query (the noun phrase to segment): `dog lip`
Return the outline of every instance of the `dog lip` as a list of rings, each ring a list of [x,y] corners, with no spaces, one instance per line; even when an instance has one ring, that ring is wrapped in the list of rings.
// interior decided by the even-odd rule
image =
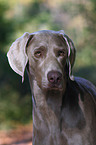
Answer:
[[[64,89],[62,88],[52,87],[54,88],[47,88],[50,90],[54,90],[54,91],[56,90],[60,91],[58,90],[62,91]]]
[[[52,90],[56,91],[54,90],[63,91],[63,87],[59,85],[54,84],[53,86],[53,84],[49,84],[48,87],[45,88],[48,90]]]
[[[59,84],[54,83],[50,83],[49,82],[48,87],[53,88],[60,88],[61,86],[61,84],[57,83]]]

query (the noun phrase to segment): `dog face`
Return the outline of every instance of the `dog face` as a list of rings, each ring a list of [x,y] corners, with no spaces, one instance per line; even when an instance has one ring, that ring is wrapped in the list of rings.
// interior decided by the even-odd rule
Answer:
[[[7,55],[8,57],[9,63],[13,70],[17,73],[22,76],[23,79],[21,80],[24,80],[24,71],[28,62],[29,62],[29,73],[32,77],[37,83],[40,88],[44,89],[48,89],[63,90],[65,87],[67,77],[69,77],[71,80],[71,76],[72,68],[74,63],[75,57],[75,48],[73,43],[71,39],[66,35],[65,35],[64,31],[54,31],[46,30],[44,31],[40,31],[33,33],[26,33],[21,37],[16,40],[12,45]]]

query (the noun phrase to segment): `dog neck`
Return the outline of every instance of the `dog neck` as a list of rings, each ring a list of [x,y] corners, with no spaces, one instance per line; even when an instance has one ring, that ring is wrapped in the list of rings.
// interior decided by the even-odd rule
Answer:
[[[36,119],[32,121],[35,121],[36,124],[37,120],[43,120],[42,122],[46,124],[47,124],[47,125],[50,129],[51,131],[52,129],[52,124],[56,123],[55,124],[55,126],[58,126],[59,128],[60,122],[61,111],[62,101],[62,96],[63,96],[62,92],[56,91],[57,90],[53,91],[55,90],[44,91],[38,86],[36,81],[34,79],[32,84],[34,85],[31,85],[31,90],[33,94],[33,118],[37,117],[36,118]]]
[[[36,107],[40,109],[40,108],[44,107],[48,107],[45,109],[50,108],[55,114],[55,111],[57,115],[58,110],[61,108],[62,104],[62,100],[63,92],[61,92],[58,90],[47,90],[45,91],[43,90],[38,86],[36,81],[34,79],[33,83],[32,92],[33,92],[34,100]]]
[[[33,139],[36,145],[39,144],[41,145],[43,141],[46,139],[46,134],[50,139],[51,141],[51,138],[53,142],[54,138],[56,141],[60,133],[60,129],[61,113],[62,97],[63,96],[61,92],[56,91],[56,92],[51,90],[49,91],[44,92],[39,86],[38,86],[36,81],[33,81],[33,86],[32,90],[34,99],[33,108]],[[39,138],[37,139],[35,141],[35,138]],[[41,144],[40,143],[41,141]]]

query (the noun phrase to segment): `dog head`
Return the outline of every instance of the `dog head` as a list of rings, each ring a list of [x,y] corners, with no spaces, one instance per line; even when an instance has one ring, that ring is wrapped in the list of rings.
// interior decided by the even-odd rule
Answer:
[[[9,50],[7,54],[10,66],[11,66],[14,71],[18,74],[22,76],[22,82],[24,79],[24,73],[27,63],[29,64],[29,72],[37,82],[38,86],[42,88],[56,89],[60,89],[62,90],[67,79],[69,79],[73,80],[72,73],[72,68],[74,64],[75,58],[75,48],[73,43],[71,39],[61,30],[62,31],[58,31],[42,30],[44,31],[40,31],[33,33],[24,33],[24,35],[16,40],[12,45]]]

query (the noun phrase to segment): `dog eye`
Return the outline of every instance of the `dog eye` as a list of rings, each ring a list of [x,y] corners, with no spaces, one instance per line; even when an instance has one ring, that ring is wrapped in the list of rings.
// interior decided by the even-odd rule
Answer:
[[[39,51],[36,51],[34,55],[36,56],[34,57],[40,58],[42,55],[42,51],[38,50]]]
[[[63,57],[65,54],[66,53],[62,50],[59,50],[58,52],[58,56],[59,56]]]

